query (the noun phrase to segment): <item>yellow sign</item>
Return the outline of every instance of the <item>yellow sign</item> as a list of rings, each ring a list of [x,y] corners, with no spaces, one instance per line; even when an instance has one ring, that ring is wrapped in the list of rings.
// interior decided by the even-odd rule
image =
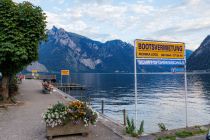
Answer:
[[[61,75],[69,75],[70,73],[70,71],[68,70],[61,70]]]
[[[184,59],[185,57],[185,44],[183,43],[169,42],[153,41],[137,40],[135,41],[136,53],[136,57],[139,58],[146,58],[169,59]]]
[[[39,71],[37,70],[32,70],[32,73],[37,73]]]

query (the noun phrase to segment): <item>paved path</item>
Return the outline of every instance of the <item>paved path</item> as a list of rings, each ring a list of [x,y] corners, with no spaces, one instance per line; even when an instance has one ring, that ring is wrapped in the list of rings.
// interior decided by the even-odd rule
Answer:
[[[20,93],[17,97],[18,100],[24,102],[24,104],[19,106],[14,106],[10,107],[6,110],[4,109],[0,109],[0,140],[46,140],[46,131],[45,124],[46,123],[42,122],[41,115],[47,108],[49,105],[59,102],[57,101],[64,102],[64,99],[63,99],[55,93],[51,94],[41,94],[41,82],[34,80],[25,80],[20,86]],[[99,121],[96,126],[91,126],[91,131],[87,137],[77,136],[58,137],[53,139],[57,140],[119,140],[124,139],[109,128]]]

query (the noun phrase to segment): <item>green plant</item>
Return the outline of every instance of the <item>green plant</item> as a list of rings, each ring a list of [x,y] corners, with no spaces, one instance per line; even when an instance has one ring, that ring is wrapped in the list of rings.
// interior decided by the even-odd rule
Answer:
[[[170,135],[167,136],[159,137],[158,140],[176,140],[176,136]]]
[[[138,133],[140,135],[142,135],[144,131],[144,120],[142,120],[139,128]]]
[[[94,110],[93,112],[93,109],[85,103],[80,101],[71,101],[70,103],[69,101],[68,108],[68,112],[70,120],[76,123],[78,123],[78,121],[82,121],[87,127],[89,123],[90,123],[94,125],[97,121],[98,115]]]
[[[42,115],[42,117],[45,121],[47,125],[47,126],[54,127],[56,126],[65,124],[68,120],[68,109],[63,103],[59,103],[59,102],[46,110],[48,111],[46,112]]]
[[[161,132],[166,131],[168,130],[165,125],[164,123],[158,123],[158,125],[160,129]]]
[[[41,42],[46,38],[46,16],[41,8],[33,5],[29,2],[24,2],[20,3],[14,2],[11,0],[0,0],[0,58],[0,70],[2,74],[2,85],[1,83],[2,90],[0,93],[3,98],[3,102],[9,102],[11,96],[9,94],[9,79],[10,75],[16,75],[20,71],[26,66],[32,62],[38,60],[38,47]]]
[[[184,131],[178,131],[175,133],[177,137],[184,138],[188,137],[193,136],[193,133],[190,131],[182,130]]]
[[[205,134],[209,131],[207,130],[205,130],[200,127],[199,126],[199,130],[194,130],[192,131],[193,135],[204,134]]]
[[[126,118],[127,124],[126,129],[126,133],[132,135],[130,136],[136,137],[143,134],[144,130],[144,121],[141,121],[140,126],[138,130],[136,130],[136,127],[134,123],[134,119],[131,119],[130,121],[129,117]]]
[[[128,116],[126,119],[127,120],[126,133],[131,134],[135,132],[134,120],[132,119],[131,121]]]

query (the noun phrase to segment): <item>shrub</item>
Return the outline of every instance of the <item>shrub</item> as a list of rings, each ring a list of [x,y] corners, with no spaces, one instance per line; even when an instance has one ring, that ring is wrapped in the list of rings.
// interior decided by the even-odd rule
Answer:
[[[143,134],[144,130],[144,121],[141,121],[141,122],[140,126],[138,130],[136,130],[136,127],[134,123],[134,119],[131,119],[130,121],[129,117],[126,118],[127,122],[126,129],[126,133],[132,135],[130,136],[136,137]]]
[[[158,125],[160,129],[161,132],[166,131],[168,130],[165,125],[164,123],[158,123]]]

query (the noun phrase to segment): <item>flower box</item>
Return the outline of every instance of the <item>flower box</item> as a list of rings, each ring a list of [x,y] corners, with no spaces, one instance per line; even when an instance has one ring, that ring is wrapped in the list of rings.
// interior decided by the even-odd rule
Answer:
[[[97,112],[96,112],[89,106],[86,103],[78,101],[71,101],[66,105],[62,103],[58,103],[48,108],[46,112],[42,115],[43,118],[46,123],[47,129],[47,135],[51,140],[53,136],[77,134],[87,135],[89,130],[89,126],[90,124],[94,125],[96,123],[98,116]]]
[[[53,128],[49,126],[47,126],[47,136],[49,140],[50,140],[54,137],[52,136],[61,136],[75,134],[82,134],[82,136],[84,136],[88,135],[89,131],[89,126],[84,126],[84,124],[80,123],[79,124],[75,124],[72,122],[68,122],[67,124],[60,126],[53,127]]]

